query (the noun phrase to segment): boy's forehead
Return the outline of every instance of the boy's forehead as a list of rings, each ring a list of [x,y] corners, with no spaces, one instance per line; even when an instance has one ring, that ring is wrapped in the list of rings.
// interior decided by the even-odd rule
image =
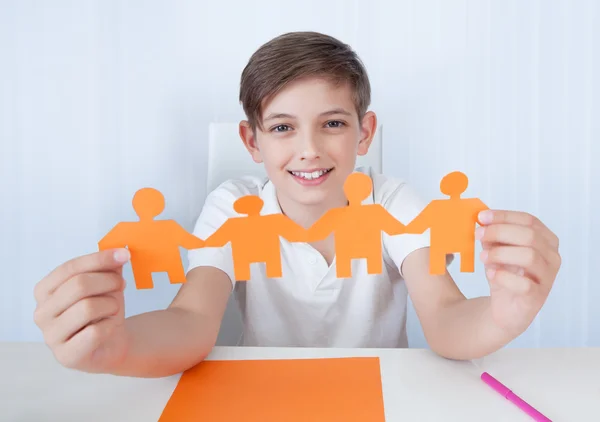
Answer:
[[[262,119],[267,118],[270,114],[277,113],[295,114],[310,113],[320,113],[336,109],[342,109],[353,114],[356,112],[354,105],[354,96],[350,85],[346,83],[337,83],[333,81],[322,78],[303,78],[289,83],[277,93],[270,98],[263,101],[263,108]]]

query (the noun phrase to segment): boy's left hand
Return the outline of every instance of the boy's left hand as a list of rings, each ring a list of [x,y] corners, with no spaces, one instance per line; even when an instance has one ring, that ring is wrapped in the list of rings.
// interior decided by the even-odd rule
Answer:
[[[561,257],[558,250],[559,241],[556,235],[551,231],[537,218],[527,213],[514,211],[486,210],[479,214],[479,220],[483,227],[477,228],[476,236],[482,243],[483,250],[481,256],[490,286],[491,308],[493,318],[498,327],[515,336],[520,334],[528,328],[547,299],[561,265]]]

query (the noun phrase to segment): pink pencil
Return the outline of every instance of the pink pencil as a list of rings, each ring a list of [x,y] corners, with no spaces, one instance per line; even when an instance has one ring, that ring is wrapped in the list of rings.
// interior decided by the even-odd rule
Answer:
[[[551,420],[542,414],[518,396],[496,379],[486,372],[483,372],[481,376],[482,380],[496,391],[518,407],[530,416],[536,421],[543,422],[551,422]]]

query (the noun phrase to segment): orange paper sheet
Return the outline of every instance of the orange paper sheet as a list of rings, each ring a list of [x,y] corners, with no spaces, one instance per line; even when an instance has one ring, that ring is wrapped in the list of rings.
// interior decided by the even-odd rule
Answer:
[[[316,422],[381,422],[385,421],[379,361],[375,356],[352,358],[300,359],[280,360],[246,360],[204,361],[183,374],[158,422],[236,421],[255,422],[303,422],[307,421]]]

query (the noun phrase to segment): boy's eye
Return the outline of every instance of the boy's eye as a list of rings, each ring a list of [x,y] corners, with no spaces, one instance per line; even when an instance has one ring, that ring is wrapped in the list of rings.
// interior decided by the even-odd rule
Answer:
[[[344,124],[343,122],[339,121],[328,121],[326,125],[331,128],[338,128],[343,126]]]
[[[283,132],[288,130],[290,126],[282,124],[280,125],[278,125],[271,129],[272,131],[277,132]]]

